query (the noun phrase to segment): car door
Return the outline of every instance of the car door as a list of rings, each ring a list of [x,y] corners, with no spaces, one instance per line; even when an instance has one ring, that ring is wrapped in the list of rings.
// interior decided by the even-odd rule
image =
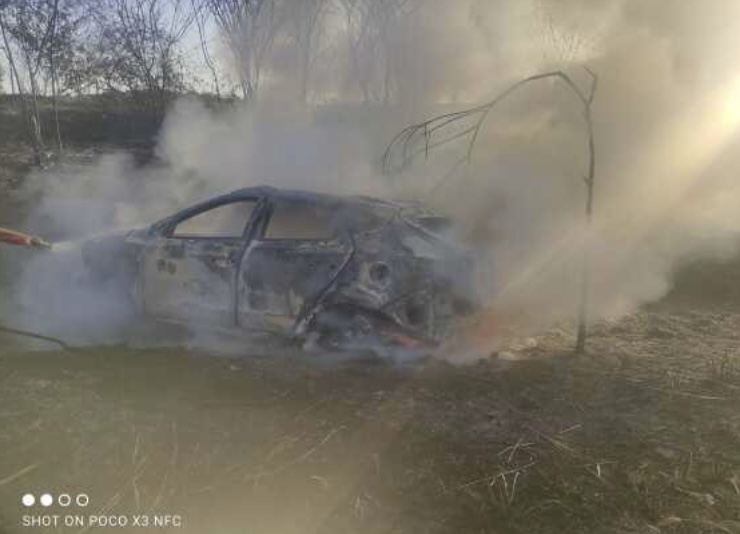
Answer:
[[[305,201],[277,199],[266,205],[265,224],[250,245],[242,260],[237,291],[238,295],[238,323],[245,328],[258,324],[262,327],[282,331],[289,331],[305,305],[317,296],[331,281],[344,262],[351,247],[336,224],[336,208]]]
[[[145,313],[158,318],[178,322],[229,327],[236,325],[236,280],[241,257],[250,238],[251,221],[255,219],[260,209],[260,199],[255,198],[217,202],[187,211],[175,217],[161,228],[159,237],[146,247],[142,257],[143,286],[142,293]]]

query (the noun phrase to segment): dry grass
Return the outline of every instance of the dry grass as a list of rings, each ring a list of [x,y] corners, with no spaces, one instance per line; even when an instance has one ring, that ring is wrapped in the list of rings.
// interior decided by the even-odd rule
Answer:
[[[330,366],[307,362],[301,354],[255,356],[236,360],[177,350],[136,351],[120,348],[92,349],[72,354],[5,352],[0,359],[0,480],[0,512],[6,532],[17,532],[22,490],[86,490],[92,497],[91,509],[112,513],[182,513],[186,532],[510,532],[514,533],[597,532],[740,532],[740,396],[736,375],[739,316],[729,313],[711,315],[660,312],[645,312],[596,331],[593,357],[577,360],[554,356],[569,341],[556,332],[543,337],[531,360],[511,363],[492,361],[462,368],[435,361],[408,367],[354,361]],[[655,325],[673,330],[673,336],[656,344]]]

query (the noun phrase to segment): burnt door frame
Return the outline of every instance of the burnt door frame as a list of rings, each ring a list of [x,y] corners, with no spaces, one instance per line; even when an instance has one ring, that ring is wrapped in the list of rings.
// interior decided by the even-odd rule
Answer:
[[[257,195],[249,195],[244,197],[236,196],[220,197],[184,210],[157,224],[157,232],[155,242],[150,245],[147,256],[159,249],[165,250],[169,247],[174,256],[187,254],[187,249],[197,243],[201,243],[205,248],[209,242],[214,244],[220,242],[231,245],[237,245],[233,258],[233,266],[229,281],[228,294],[229,301],[228,308],[230,326],[235,326],[237,322],[238,302],[236,291],[244,255],[256,232],[264,215],[265,203],[265,197]],[[186,220],[220,207],[241,202],[254,202],[255,206],[251,214],[244,224],[244,228],[240,237],[196,236],[177,236],[173,235],[177,226]],[[147,279],[151,274],[146,267],[144,271],[144,289],[152,281]],[[144,308],[146,313],[150,313],[145,289],[143,296]],[[167,259],[162,257],[158,262]]]
[[[254,248],[261,250],[289,250],[297,256],[302,254],[311,255],[319,255],[334,256],[334,260],[323,262],[327,268],[324,281],[328,283],[335,274],[338,267],[347,253],[348,239],[344,232],[339,229],[333,237],[325,239],[292,238],[274,239],[264,239],[274,211],[274,205],[283,199],[268,197],[265,201],[259,216],[259,220],[255,220],[253,231],[249,243],[245,249],[237,274],[236,293],[236,304],[237,326],[247,328],[248,324],[242,324],[242,317],[248,318],[265,329],[272,330],[274,327],[268,318],[278,319],[283,316],[286,320],[286,327],[292,330],[296,319],[302,313],[302,309],[294,310],[295,314],[281,314],[255,309],[249,304],[250,290],[247,280],[243,279],[252,264],[249,257]],[[284,199],[289,203],[295,202],[301,203],[306,201],[291,199]],[[317,285],[319,291],[324,288],[326,284]],[[303,299],[314,295],[301,295]],[[301,306],[305,305],[305,299]]]

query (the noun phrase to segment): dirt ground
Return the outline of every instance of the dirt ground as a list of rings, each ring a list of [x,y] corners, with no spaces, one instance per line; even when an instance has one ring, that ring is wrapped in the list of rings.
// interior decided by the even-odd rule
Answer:
[[[318,533],[382,532],[477,533],[701,533],[740,533],[740,308],[713,311],[700,304],[690,309],[684,304],[667,303],[594,329],[589,357],[570,358],[571,333],[554,329],[538,338],[539,346],[515,361],[493,359],[461,367],[435,360],[406,365],[370,361],[310,362],[303,354],[286,352],[229,358],[183,349],[136,350],[120,346],[73,350],[19,351],[4,337],[0,357],[0,531],[103,532],[97,527],[23,528],[23,515],[54,514],[134,516],[180,515],[182,523],[177,532]],[[87,508],[23,508],[22,494],[89,494]],[[131,525],[118,531],[141,531]]]

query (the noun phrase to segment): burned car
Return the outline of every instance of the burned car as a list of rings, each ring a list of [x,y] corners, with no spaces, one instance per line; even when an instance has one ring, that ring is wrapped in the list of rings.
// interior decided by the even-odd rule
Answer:
[[[453,229],[452,221],[418,204],[393,202],[364,197],[343,197],[262,186],[243,189],[192,206],[146,228],[90,240],[83,244],[83,257],[88,268],[98,279],[123,284],[137,312],[149,318],[208,327],[279,333],[306,344],[333,348],[386,346],[426,349],[449,336],[456,322],[475,308],[472,287],[474,264],[471,254],[448,238]]]

